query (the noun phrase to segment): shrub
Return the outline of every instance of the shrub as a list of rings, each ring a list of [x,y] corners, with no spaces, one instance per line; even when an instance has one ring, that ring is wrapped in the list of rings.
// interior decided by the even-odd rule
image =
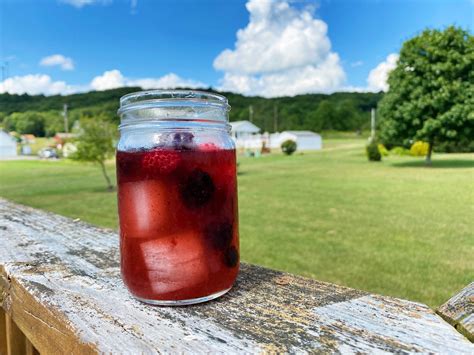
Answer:
[[[429,144],[425,142],[421,141],[417,141],[411,146],[410,150],[410,154],[413,156],[426,156],[428,153],[429,148]]]
[[[410,155],[410,150],[407,149],[403,147],[397,146],[390,150],[390,154],[401,156],[406,156]]]
[[[366,150],[369,161],[380,161],[382,160],[382,156],[379,150],[377,142],[374,140],[373,140],[366,146]]]
[[[290,155],[294,153],[295,152],[297,148],[297,144],[295,141],[291,140],[285,140],[281,145],[282,152],[286,154],[286,155]]]
[[[379,143],[378,145],[378,149],[381,155],[384,156],[384,157],[389,155],[389,153],[385,146],[384,145]]]

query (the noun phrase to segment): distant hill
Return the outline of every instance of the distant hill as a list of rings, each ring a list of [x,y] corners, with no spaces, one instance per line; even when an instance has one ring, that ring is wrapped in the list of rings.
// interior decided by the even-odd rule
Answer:
[[[120,97],[128,93],[141,90],[139,87],[125,87],[103,91],[94,91],[83,93],[62,96],[60,95],[49,96],[39,95],[31,96],[26,94],[20,95],[12,94],[0,94],[0,112],[7,114],[15,112],[61,110],[66,102],[71,109],[81,109],[89,107],[107,105],[111,105],[116,108]]]
[[[382,97],[383,93],[352,93],[344,92],[329,94],[310,94],[269,99],[260,97],[249,97],[238,94],[226,92],[220,92],[210,89],[205,89],[222,94],[227,97],[231,106],[230,117],[231,121],[252,119],[254,123],[265,131],[300,130],[309,130],[318,131],[331,129],[344,131],[368,128],[370,109],[375,106]],[[83,116],[91,116],[100,115],[109,119],[114,122],[118,122],[117,111],[120,97],[128,93],[141,90],[137,87],[126,87],[116,89],[83,93],[63,96],[23,95],[0,94],[0,121],[9,124],[7,128],[19,130],[15,126],[15,117],[20,116],[11,114],[21,112],[60,112],[66,102],[70,110],[71,122]],[[45,134],[54,134],[51,129]],[[253,111],[252,118],[249,112]]]

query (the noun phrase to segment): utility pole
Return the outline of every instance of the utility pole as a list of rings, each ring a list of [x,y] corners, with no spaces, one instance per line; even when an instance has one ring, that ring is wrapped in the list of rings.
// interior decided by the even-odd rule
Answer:
[[[66,104],[64,104],[63,109],[64,125],[65,133],[68,133],[69,129],[68,128],[68,105]]]
[[[249,121],[252,122],[253,122],[253,107],[251,104],[249,107]]]
[[[373,141],[375,138],[375,108],[372,108],[371,111],[371,140]]]
[[[274,132],[278,132],[278,108],[276,104],[274,104],[273,120],[274,126]]]

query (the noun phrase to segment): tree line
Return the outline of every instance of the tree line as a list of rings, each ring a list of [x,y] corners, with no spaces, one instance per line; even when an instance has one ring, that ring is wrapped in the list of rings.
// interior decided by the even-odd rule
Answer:
[[[369,119],[370,109],[376,106],[382,97],[383,93],[357,93],[311,94],[277,98],[249,97],[238,94],[226,92],[218,92],[209,87],[205,90],[222,94],[227,97],[231,106],[230,121],[250,120],[264,131],[271,132],[289,130],[310,130],[318,132],[324,130],[357,131],[369,128]],[[141,90],[137,87],[128,87],[102,91],[97,91],[63,96],[21,95],[0,94],[0,122],[5,130],[21,133],[30,133],[39,136],[50,136],[65,130],[62,113],[63,105],[67,103],[70,110],[68,115],[70,128],[77,119],[100,117],[118,125],[117,111],[120,97],[128,93]]]

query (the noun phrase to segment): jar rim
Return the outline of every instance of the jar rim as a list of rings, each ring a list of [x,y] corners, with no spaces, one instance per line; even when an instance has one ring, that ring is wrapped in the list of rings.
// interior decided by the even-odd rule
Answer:
[[[188,102],[191,104],[202,106],[209,106],[223,109],[226,111],[230,111],[230,106],[226,97],[225,96],[209,92],[198,90],[184,90],[180,89],[172,90],[154,89],[156,90],[147,90],[129,93],[120,98],[120,107],[117,113],[120,115],[127,111],[145,107],[146,106],[168,106],[178,104],[182,105]]]

